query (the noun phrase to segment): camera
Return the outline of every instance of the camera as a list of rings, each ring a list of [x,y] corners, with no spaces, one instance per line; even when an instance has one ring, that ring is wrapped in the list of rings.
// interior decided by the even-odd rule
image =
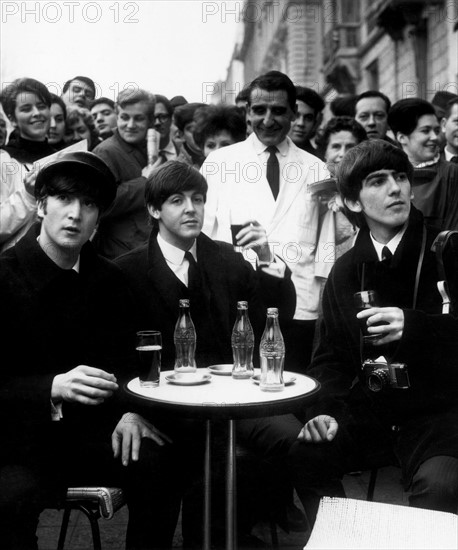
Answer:
[[[378,392],[388,387],[396,389],[406,389],[410,388],[410,382],[408,372],[407,365],[403,363],[389,363],[378,360],[367,360],[363,362],[362,368],[366,376],[367,387],[374,392]]]

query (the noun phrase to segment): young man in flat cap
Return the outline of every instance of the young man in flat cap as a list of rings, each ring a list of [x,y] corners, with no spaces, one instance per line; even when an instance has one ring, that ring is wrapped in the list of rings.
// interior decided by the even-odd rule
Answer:
[[[140,439],[142,454],[157,438],[154,429],[137,414],[124,412],[119,402],[122,380],[133,376],[131,354],[134,345],[131,339],[129,301],[121,275],[112,263],[96,255],[89,240],[96,226],[100,213],[115,199],[116,181],[105,163],[92,153],[76,151],[46,165],[37,176],[35,191],[41,223],[35,224],[19,242],[0,257],[0,298],[4,320],[2,355],[3,367],[0,376],[0,412],[3,418],[2,441],[0,448],[0,547],[11,549],[37,549],[35,533],[40,512],[47,506],[63,505],[68,485],[114,485],[126,488],[129,508],[127,547],[133,549],[157,547],[152,522],[158,517],[149,500],[156,495],[149,460],[139,459]]]

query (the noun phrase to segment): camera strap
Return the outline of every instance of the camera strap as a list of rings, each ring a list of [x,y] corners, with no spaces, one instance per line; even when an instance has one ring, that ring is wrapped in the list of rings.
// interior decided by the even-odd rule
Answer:
[[[426,241],[427,235],[426,228],[423,224],[422,242],[417,268],[415,280],[412,309],[415,310],[417,301],[418,291],[421,272],[426,246]]]
[[[452,294],[449,282],[447,280],[446,268],[444,264],[444,255],[446,248],[452,237],[456,237],[458,233],[457,231],[447,230],[439,233],[433,243],[431,249],[436,255],[437,267],[439,278],[437,282],[437,287],[442,298],[442,313],[447,314],[451,313],[453,309]]]

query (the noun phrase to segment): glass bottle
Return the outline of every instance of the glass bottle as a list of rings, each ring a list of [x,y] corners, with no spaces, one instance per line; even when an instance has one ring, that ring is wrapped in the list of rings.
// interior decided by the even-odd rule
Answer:
[[[248,314],[248,303],[245,301],[239,301],[237,304],[237,317],[233,328],[231,341],[232,345],[233,361],[232,377],[238,379],[250,378],[254,373],[252,358],[253,357],[254,335]]]
[[[175,355],[175,363],[174,367],[175,373],[196,373],[195,353],[196,343],[196,334],[195,327],[191,318],[190,311],[190,303],[189,299],[181,299],[179,302],[179,316],[176,324],[174,333]]]
[[[267,313],[266,326],[260,342],[260,360],[261,368],[260,389],[264,391],[280,391],[284,389],[283,375],[285,354],[285,347],[283,337],[279,325],[277,308],[268,308]]]

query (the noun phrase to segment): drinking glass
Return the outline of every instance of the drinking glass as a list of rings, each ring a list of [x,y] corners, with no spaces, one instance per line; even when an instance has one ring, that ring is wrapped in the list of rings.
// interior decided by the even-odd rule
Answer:
[[[159,384],[161,364],[162,337],[160,331],[147,330],[137,332],[137,339],[136,348],[138,360],[138,368],[140,384],[143,387],[157,387]]]

